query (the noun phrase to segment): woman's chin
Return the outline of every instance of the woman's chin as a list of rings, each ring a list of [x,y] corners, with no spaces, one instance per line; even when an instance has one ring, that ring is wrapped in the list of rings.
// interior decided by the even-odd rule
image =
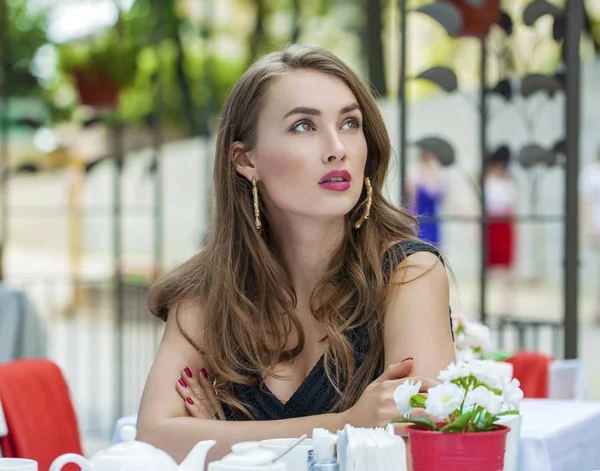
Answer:
[[[314,216],[319,219],[326,221],[333,222],[344,220],[349,216],[352,207],[346,207],[342,208],[331,209],[330,211],[323,210],[321,207],[320,211],[314,213]]]

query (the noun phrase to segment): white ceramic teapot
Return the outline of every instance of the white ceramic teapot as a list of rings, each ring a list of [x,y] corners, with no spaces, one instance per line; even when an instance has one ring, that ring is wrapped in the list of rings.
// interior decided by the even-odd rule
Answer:
[[[220,461],[210,463],[208,467],[208,471],[287,471],[287,465],[282,461],[272,462],[277,455],[272,451],[262,448],[258,442],[240,442],[232,446],[232,453],[226,456]]]
[[[201,441],[193,449],[179,466],[167,453],[149,444],[135,440],[137,432],[135,426],[127,425],[121,429],[122,443],[115,445],[104,451],[99,452],[89,460],[78,454],[66,454],[56,458],[50,467],[50,471],[60,471],[67,463],[74,463],[80,466],[83,471],[203,471],[207,452],[216,442],[212,440]]]

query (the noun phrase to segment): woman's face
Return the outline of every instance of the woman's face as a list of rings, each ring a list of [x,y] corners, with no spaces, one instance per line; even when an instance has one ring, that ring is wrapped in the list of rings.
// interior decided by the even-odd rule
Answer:
[[[247,153],[248,166],[238,170],[251,180],[253,176],[259,183],[259,192],[269,212],[298,215],[328,219],[340,217],[348,213],[357,203],[362,190],[367,153],[367,145],[362,126],[362,114],[355,97],[346,84],[336,77],[324,73],[308,70],[300,70],[287,73],[274,79],[269,86],[257,125],[257,138],[254,149]]]

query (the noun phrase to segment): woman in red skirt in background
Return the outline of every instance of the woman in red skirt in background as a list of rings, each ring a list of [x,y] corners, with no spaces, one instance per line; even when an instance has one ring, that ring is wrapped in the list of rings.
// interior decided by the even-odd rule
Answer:
[[[487,268],[503,279],[506,291],[503,297],[506,303],[503,309],[502,315],[512,315],[512,310],[511,300],[515,297],[511,293],[514,287],[514,275],[513,270],[515,250],[515,227],[513,219],[518,201],[518,188],[508,169],[510,158],[510,152],[507,146],[501,146],[491,155],[486,165],[485,187],[486,197],[486,213],[489,220],[487,228]]]

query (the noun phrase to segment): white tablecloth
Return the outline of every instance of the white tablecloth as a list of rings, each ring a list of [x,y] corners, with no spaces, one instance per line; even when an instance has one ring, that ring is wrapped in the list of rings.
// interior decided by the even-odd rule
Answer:
[[[522,426],[519,453],[519,471],[585,471],[600,470],[600,402],[534,399],[524,399],[521,405]]]

